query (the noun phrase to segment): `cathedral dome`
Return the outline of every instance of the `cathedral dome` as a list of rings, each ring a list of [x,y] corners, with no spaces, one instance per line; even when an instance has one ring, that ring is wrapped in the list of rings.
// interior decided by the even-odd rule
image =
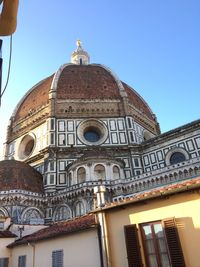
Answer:
[[[107,146],[112,143],[114,146],[120,142],[121,145],[138,144],[144,141],[160,134],[160,128],[155,116],[147,103],[131,86],[120,80],[114,72],[106,66],[101,64],[91,64],[89,55],[82,47],[80,41],[77,44],[77,48],[72,54],[71,59],[71,63],[63,64],[55,73],[39,82],[28,91],[17,105],[11,117],[7,132],[7,143],[5,151],[5,159],[11,159],[22,160],[31,163],[30,159],[36,156],[38,161],[44,156],[40,152],[50,146],[72,147],[85,146]],[[95,136],[95,141],[91,139],[91,135]]]
[[[43,193],[43,179],[41,174],[34,169],[34,168],[23,162],[18,161],[14,160],[2,160],[4,161],[0,161],[0,191],[5,191],[14,190],[16,189],[28,191],[36,193]]]
[[[66,64],[62,66],[58,72],[43,80],[37,84],[26,94],[17,107],[15,113],[14,120],[17,121],[24,119],[38,110],[43,108],[49,104],[52,90],[56,93],[56,98],[58,101],[69,100],[81,101],[86,100],[110,100],[121,101],[124,96],[128,98],[128,102],[137,110],[149,119],[154,121],[155,117],[147,103],[144,100],[136,91],[125,83],[118,80],[109,69],[102,65],[95,64],[85,65]]]
[[[24,128],[22,125],[24,121],[26,125],[34,122],[39,124],[43,120],[51,116],[62,117],[70,117],[74,118],[91,116],[89,117],[119,116],[132,116],[143,124],[146,124],[150,131],[151,131],[155,134],[159,133],[159,127],[152,111],[143,98],[132,88],[122,81],[106,66],[99,64],[89,64],[89,55],[82,48],[82,47],[79,41],[78,47],[72,54],[71,63],[62,65],[57,72],[43,80],[37,84],[27,92],[17,106],[12,117],[13,129],[20,123],[20,129]],[[29,119],[32,118],[30,122],[26,120]],[[19,126],[15,129],[18,130]]]

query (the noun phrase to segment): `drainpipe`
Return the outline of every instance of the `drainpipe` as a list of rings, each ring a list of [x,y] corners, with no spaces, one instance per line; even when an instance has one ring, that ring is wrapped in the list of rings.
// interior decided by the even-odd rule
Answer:
[[[101,210],[97,213],[98,220],[100,225],[100,233],[101,245],[102,251],[101,251],[103,267],[111,267],[111,260],[109,248],[108,235],[106,220],[105,212]],[[97,200],[97,207],[99,208],[103,208],[101,207],[105,206],[105,194],[106,190],[105,186],[101,186],[103,185],[94,187],[94,193],[96,194]]]

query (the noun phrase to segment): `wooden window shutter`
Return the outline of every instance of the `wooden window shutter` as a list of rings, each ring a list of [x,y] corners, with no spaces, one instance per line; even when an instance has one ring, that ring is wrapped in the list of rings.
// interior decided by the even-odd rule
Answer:
[[[183,254],[179,237],[178,232],[176,225],[175,219],[173,218],[169,218],[171,219],[166,219],[162,221],[165,232],[166,237],[170,255],[172,266],[173,267],[186,267]]]
[[[138,235],[138,231],[136,225],[127,225],[125,226],[124,227],[125,237],[127,253],[128,263],[129,267],[141,267],[143,266],[141,257],[139,241]]]

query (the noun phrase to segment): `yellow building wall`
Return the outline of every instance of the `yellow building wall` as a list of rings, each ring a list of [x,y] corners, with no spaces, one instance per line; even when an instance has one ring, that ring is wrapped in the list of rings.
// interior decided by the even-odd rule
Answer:
[[[199,267],[200,265],[199,255],[200,247],[200,194],[188,192],[186,193],[178,194],[153,200],[149,200],[142,203],[138,203],[120,207],[122,208],[111,209],[106,211],[110,248],[112,263],[112,267],[128,267],[127,257],[124,233],[124,225],[145,223],[146,222],[155,221],[173,217],[176,218],[177,225],[180,239],[186,264],[187,267]]]
[[[64,256],[64,267],[100,267],[100,259],[98,239],[97,233],[96,229],[82,232],[69,235],[46,240],[39,242],[35,243],[34,247],[27,245],[20,246],[12,248],[12,263],[9,267],[16,267],[18,262],[18,257],[21,255],[27,255],[27,267],[48,267],[52,266],[52,251],[57,250],[63,250]],[[32,256],[35,254],[35,257]]]
[[[15,249],[10,249],[11,251],[11,256],[9,260],[9,267],[17,267],[18,265],[18,257],[21,256],[26,255],[26,266],[30,267],[34,266],[33,263],[33,250],[31,246],[30,245],[26,245],[24,246],[20,246],[13,248]]]
[[[14,242],[15,238],[0,238],[0,258],[9,258],[10,256],[10,251],[7,247],[7,245],[13,242]]]

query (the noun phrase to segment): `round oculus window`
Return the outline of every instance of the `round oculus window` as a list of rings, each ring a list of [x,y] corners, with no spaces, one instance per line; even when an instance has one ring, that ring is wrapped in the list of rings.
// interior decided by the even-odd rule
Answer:
[[[21,160],[25,159],[31,155],[34,149],[35,145],[35,136],[33,134],[29,134],[25,136],[24,136],[19,146],[18,155]]]
[[[98,129],[91,127],[90,127],[84,131],[84,136],[85,140],[87,140],[89,142],[98,142],[100,140],[101,136],[98,130]]]
[[[98,145],[102,143],[107,139],[108,133],[107,129],[103,122],[101,122],[97,120],[87,120],[82,122],[81,122],[78,127],[78,135],[80,140],[84,143],[90,145]]]
[[[170,164],[176,164],[182,162],[186,160],[186,158],[184,154],[180,152],[175,152],[171,155],[170,160]]]

